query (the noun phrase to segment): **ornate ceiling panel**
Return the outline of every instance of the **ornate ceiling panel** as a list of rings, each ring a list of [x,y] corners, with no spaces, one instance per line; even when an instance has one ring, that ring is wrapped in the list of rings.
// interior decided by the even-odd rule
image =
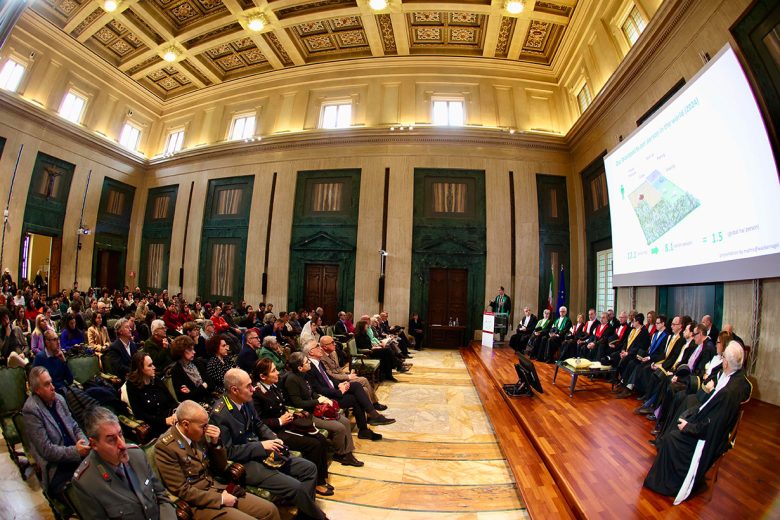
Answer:
[[[413,55],[473,56],[550,66],[556,58],[579,0],[527,0],[524,13],[512,16],[489,0],[418,0],[413,3],[393,2],[390,12],[372,13],[364,0],[171,0],[121,0],[117,9],[110,13],[102,8],[104,0],[35,0],[29,8],[163,100],[236,78],[317,62],[356,58]],[[247,29],[249,19],[260,14],[264,15],[265,27],[256,33]],[[162,56],[173,48],[177,58],[170,64],[163,61]]]

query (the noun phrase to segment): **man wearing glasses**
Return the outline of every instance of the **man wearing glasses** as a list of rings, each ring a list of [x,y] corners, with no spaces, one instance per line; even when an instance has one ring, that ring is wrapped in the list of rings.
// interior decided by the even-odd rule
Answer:
[[[258,359],[258,353],[261,346],[259,332],[256,328],[249,328],[245,334],[245,343],[237,358],[237,366],[247,372],[251,374]]]
[[[379,411],[387,410],[387,406],[379,403],[377,397],[371,384],[365,377],[357,376],[353,370],[347,373],[339,366],[338,359],[335,353],[337,347],[334,339],[330,336],[323,336],[320,340],[319,344],[325,352],[320,361],[323,365],[327,374],[335,381],[339,383],[347,381],[359,383],[373,404],[374,408]]]
[[[58,335],[54,331],[49,329],[44,332],[44,348],[34,357],[33,366],[41,366],[46,368],[51,377],[56,390],[61,393],[64,387],[71,385],[73,382],[73,375],[65,360],[65,356],[61,349]]]

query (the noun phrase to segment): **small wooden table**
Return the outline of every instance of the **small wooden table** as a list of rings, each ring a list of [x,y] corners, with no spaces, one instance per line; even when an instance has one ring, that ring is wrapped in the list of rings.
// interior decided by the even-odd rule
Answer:
[[[583,375],[591,377],[597,375],[615,375],[617,368],[613,366],[603,367],[595,369],[586,368],[582,369],[577,369],[566,364],[562,361],[555,362],[555,368],[552,380],[553,386],[555,383],[559,369],[562,369],[571,375],[571,381],[569,389],[569,396],[573,397],[575,390],[577,380],[579,376]]]
[[[459,348],[464,346],[464,337],[466,326],[449,326],[431,325],[428,329],[429,332],[427,346],[435,348]]]

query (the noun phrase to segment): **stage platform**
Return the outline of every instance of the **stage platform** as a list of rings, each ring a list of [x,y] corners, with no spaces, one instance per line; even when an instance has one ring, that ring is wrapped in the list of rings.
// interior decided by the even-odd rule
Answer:
[[[531,518],[662,518],[667,519],[780,518],[780,453],[777,448],[780,437],[780,407],[754,400],[748,403],[740,426],[735,448],[727,454],[720,468],[719,478],[710,503],[699,495],[678,506],[672,506],[672,498],[659,495],[641,486],[655,456],[655,447],[648,443],[652,423],[644,417],[631,413],[640,403],[634,399],[615,400],[607,382],[580,377],[574,397],[569,397],[569,374],[559,373],[556,385],[552,385],[554,365],[534,362],[545,393],[529,397],[509,398],[502,392],[502,385],[518,381],[514,366],[517,359],[514,351],[508,347],[491,349],[474,342],[461,352],[492,423],[503,452],[509,463]]]

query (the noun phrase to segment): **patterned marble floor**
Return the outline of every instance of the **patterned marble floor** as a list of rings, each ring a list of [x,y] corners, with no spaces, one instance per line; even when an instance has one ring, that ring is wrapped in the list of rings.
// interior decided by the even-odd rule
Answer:
[[[362,468],[346,467],[334,462],[330,467],[331,481],[337,491],[333,497],[317,500],[331,519],[394,520],[511,520],[528,518],[515,486],[514,480],[499,447],[458,350],[425,350],[414,354],[414,366],[410,372],[398,376],[400,382],[382,384],[378,390],[379,400],[389,406],[388,415],[398,419],[395,424],[374,428],[385,437],[378,443],[355,438],[357,457],[366,463]],[[0,449],[0,485],[5,496],[0,502],[0,519],[53,519],[35,476],[23,482],[3,443]]]

